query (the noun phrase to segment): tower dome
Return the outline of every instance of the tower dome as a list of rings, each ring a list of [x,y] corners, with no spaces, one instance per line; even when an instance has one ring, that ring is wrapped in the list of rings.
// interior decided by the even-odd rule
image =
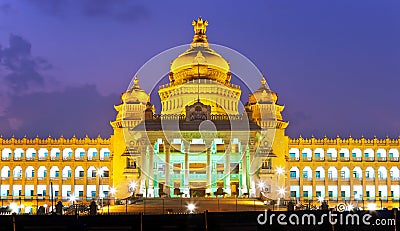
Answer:
[[[138,83],[139,81],[136,75],[133,81],[133,84],[126,92],[122,94],[121,99],[122,102],[127,103],[137,103],[146,104],[149,100],[149,94],[148,94],[142,89],[141,88]]]
[[[171,62],[170,71],[170,82],[179,84],[193,79],[202,78],[212,79],[221,83],[228,83],[230,80],[230,69],[229,64],[222,56],[212,49],[211,49],[207,40],[206,32],[206,28],[208,24],[208,21],[198,17],[197,21],[193,20],[192,24],[195,32],[192,43],[190,44],[190,48],[181,54],[174,60]]]
[[[265,80],[264,76],[263,76],[260,82],[261,82],[261,86],[251,94],[250,99],[250,103],[257,103],[255,102],[262,103],[274,103],[276,104],[278,100],[278,98],[277,94],[270,89],[269,88],[266,84],[266,80]]]

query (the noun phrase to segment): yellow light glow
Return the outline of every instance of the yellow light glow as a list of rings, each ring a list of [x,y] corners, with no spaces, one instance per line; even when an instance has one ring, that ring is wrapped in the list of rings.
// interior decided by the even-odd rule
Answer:
[[[367,205],[367,210],[376,210],[376,204],[371,203]]]
[[[278,167],[276,170],[276,172],[279,176],[280,175],[284,173],[284,169],[282,167]]]

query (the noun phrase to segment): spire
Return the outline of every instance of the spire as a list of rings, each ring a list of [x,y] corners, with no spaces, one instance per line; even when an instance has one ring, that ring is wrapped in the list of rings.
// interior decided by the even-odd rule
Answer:
[[[137,75],[136,75],[133,80],[133,85],[129,88],[132,89],[140,89],[140,87],[138,83],[139,83],[139,79],[138,79]]]
[[[208,25],[208,21],[206,20],[202,21],[204,20],[200,17],[196,20],[193,20],[192,23],[193,28],[195,33],[192,44],[195,43],[208,43],[206,33],[206,28]]]
[[[262,78],[260,82],[261,82],[262,86],[265,86],[266,84],[266,80],[263,74],[262,77]]]

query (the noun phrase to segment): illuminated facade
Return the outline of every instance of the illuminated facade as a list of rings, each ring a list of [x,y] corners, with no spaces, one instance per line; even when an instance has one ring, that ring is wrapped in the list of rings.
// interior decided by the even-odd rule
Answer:
[[[281,116],[284,106],[278,104],[278,96],[267,87],[265,79],[261,79],[260,87],[250,95],[243,114],[239,112],[240,87],[231,83],[230,64],[219,54],[210,48],[206,34],[207,21],[200,19],[193,21],[195,34],[189,49],[182,53],[171,63],[169,77],[170,83],[160,86],[158,91],[162,106],[160,115],[156,115],[149,94],[139,87],[139,80],[135,77],[132,85],[121,97],[121,104],[116,106],[117,116],[111,123],[114,133],[109,139],[71,138],[0,139],[1,159],[0,166],[1,172],[0,193],[3,204],[23,197],[30,207],[39,202],[35,198],[49,198],[52,184],[54,197],[58,199],[91,200],[101,198],[125,198],[130,195],[137,194],[147,197],[169,196],[174,197],[206,196],[245,197],[258,197],[262,195],[269,198],[342,200],[383,200],[387,203],[398,201],[400,189],[399,160],[400,139],[354,139],[304,138],[292,139],[284,134],[288,124]],[[265,129],[274,131],[274,141],[270,147],[264,144],[263,133]]]

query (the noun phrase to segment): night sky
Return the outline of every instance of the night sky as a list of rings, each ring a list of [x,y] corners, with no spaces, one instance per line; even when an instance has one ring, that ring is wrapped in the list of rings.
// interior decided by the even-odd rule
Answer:
[[[400,134],[400,1],[392,0],[345,0],[327,1],[323,0],[227,1],[164,1],[92,0],[0,0],[0,133],[5,137],[26,135],[31,138],[63,135],[70,138],[75,133],[79,138],[85,135],[109,137],[113,132],[109,123],[117,115],[112,107],[120,102],[120,94],[125,91],[133,76],[147,60],[166,49],[191,42],[193,34],[191,21],[200,16],[209,21],[207,33],[210,42],[235,49],[253,61],[265,76],[269,85],[279,96],[279,103],[285,105],[284,118],[290,122],[287,133],[291,137],[329,136],[378,137],[383,138],[387,135],[396,139]],[[144,86],[152,79],[145,78],[138,83]]]

